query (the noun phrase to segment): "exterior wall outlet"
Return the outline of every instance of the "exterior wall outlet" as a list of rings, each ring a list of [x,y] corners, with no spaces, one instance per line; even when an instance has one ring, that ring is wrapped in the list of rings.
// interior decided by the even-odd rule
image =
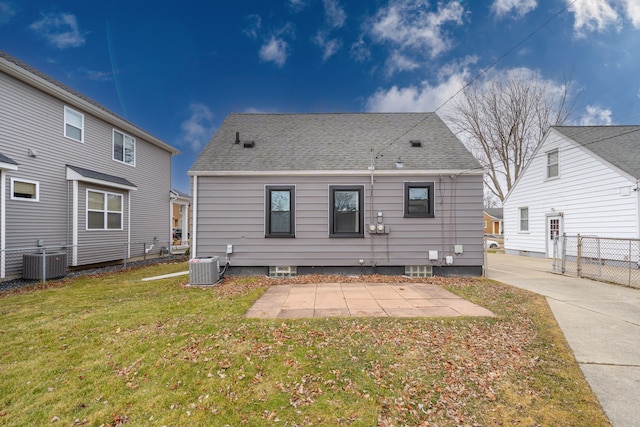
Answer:
[[[446,265],[452,265],[453,263],[453,256],[447,256],[446,255],[445,260]]]
[[[226,253],[227,254],[232,254],[233,252],[233,245],[231,244],[227,244]]]
[[[429,260],[432,261],[437,261],[438,259],[438,251],[434,250],[430,250],[428,253]]]
[[[462,254],[463,252],[463,245],[456,244],[455,246],[454,244],[454,253],[457,254]]]

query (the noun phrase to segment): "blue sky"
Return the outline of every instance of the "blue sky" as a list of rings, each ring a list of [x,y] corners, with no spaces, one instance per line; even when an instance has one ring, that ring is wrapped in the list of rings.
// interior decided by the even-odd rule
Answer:
[[[151,3],[140,0],[92,2],[41,0],[0,0],[0,49],[86,95],[183,152],[173,160],[173,187],[189,192],[188,170],[222,121],[231,112],[293,112],[446,111],[449,98],[480,73],[493,65],[483,78],[495,73],[518,72],[559,87],[568,80],[578,97],[571,124],[640,124],[640,0],[459,0],[455,1],[383,0],[299,0],[183,1],[163,0]]]

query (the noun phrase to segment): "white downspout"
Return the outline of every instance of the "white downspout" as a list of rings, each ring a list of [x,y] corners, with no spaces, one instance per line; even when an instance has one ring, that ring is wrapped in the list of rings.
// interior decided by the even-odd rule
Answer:
[[[72,184],[72,255],[71,266],[78,266],[78,240],[79,236],[78,225],[79,207],[78,196],[78,181],[73,179]]]
[[[6,274],[5,268],[5,264],[6,226],[6,222],[5,215],[6,211],[5,207],[6,201],[6,180],[4,171],[0,169],[0,278],[4,278]]]

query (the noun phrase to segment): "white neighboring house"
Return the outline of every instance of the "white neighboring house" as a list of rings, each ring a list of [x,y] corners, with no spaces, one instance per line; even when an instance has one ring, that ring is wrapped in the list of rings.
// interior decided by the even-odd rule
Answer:
[[[553,257],[553,236],[565,234],[570,235],[595,235],[603,237],[640,238],[640,203],[638,187],[640,176],[640,126],[555,126],[550,128],[522,173],[504,200],[504,244],[506,253],[540,257]]]

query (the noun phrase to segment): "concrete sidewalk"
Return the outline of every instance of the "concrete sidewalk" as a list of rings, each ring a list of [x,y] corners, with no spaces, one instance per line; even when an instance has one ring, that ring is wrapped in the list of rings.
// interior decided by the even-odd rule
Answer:
[[[434,317],[473,316],[495,316],[492,312],[455,295],[439,286],[424,284],[338,283],[283,285],[272,286],[249,310],[245,316],[256,318],[303,318],[340,316],[345,317]]]
[[[492,279],[546,296],[550,307],[572,350],[588,382],[598,398],[606,414],[614,427],[639,427],[640,421],[640,290],[608,284],[551,273],[552,261],[548,259],[541,259],[501,254],[488,254],[487,277]]]

